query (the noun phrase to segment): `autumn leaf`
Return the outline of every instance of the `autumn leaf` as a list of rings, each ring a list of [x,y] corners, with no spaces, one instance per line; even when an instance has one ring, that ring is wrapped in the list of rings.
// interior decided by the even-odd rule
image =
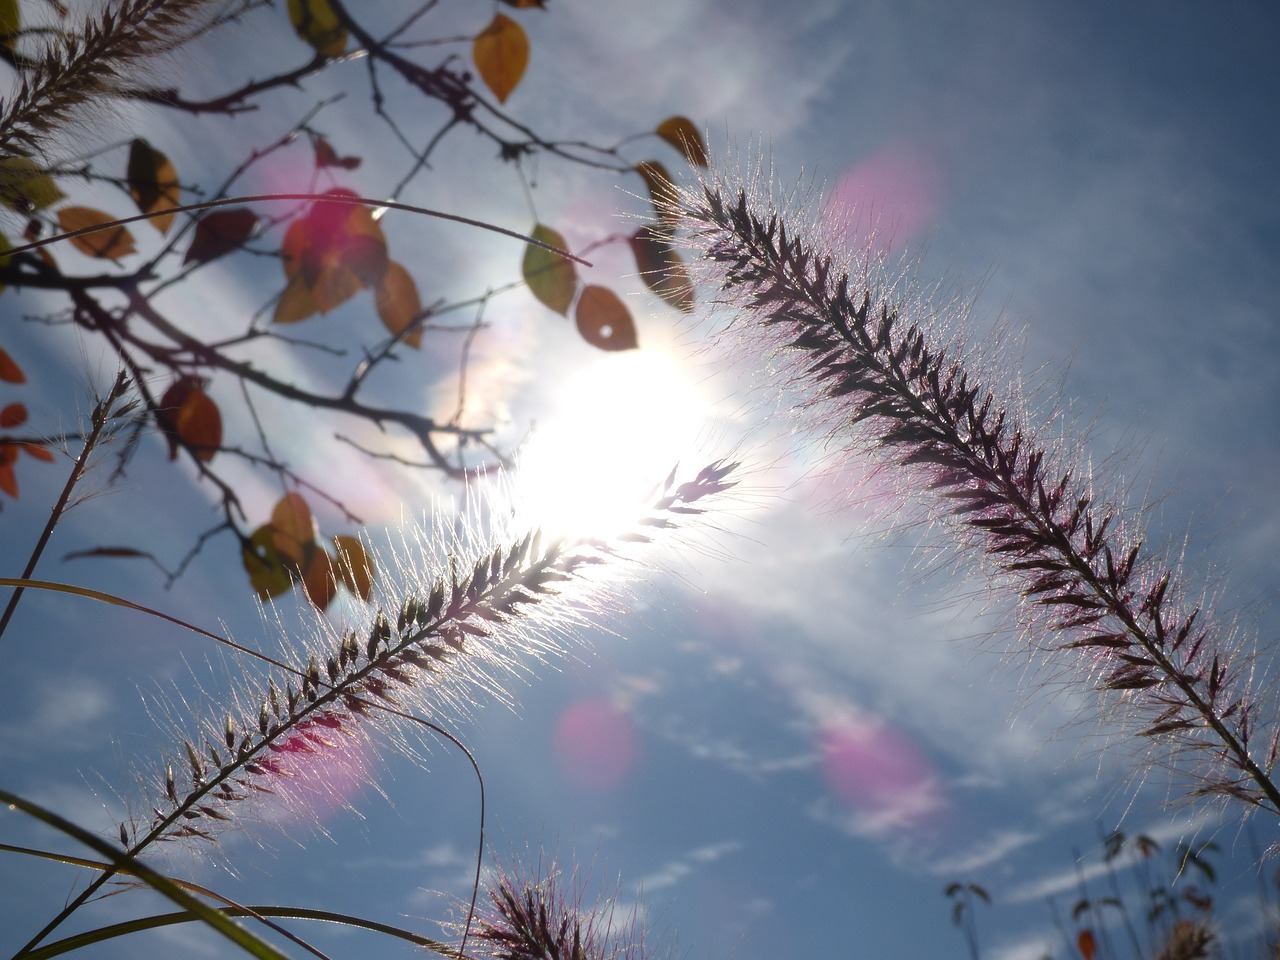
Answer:
[[[0,441],[0,489],[11,497],[17,499],[19,495],[17,481],[14,467],[18,454],[18,449],[16,444],[10,441]]]
[[[0,428],[14,428],[26,422],[28,415],[25,405],[20,403],[10,403],[0,410]]]
[[[579,297],[575,311],[575,322],[580,333],[587,342],[603,350],[614,351],[633,349],[638,346],[635,325],[630,313],[619,297],[609,289],[601,286],[590,285],[585,287]]]
[[[287,324],[299,322],[317,314],[319,310],[304,277],[299,274],[289,280],[283,293],[277,302],[273,314],[272,323]]]
[[[280,556],[291,561],[300,567],[307,558],[309,548],[315,544],[317,529],[311,510],[304,497],[295,491],[290,491],[283,496],[273,509],[271,516],[271,525],[273,532],[273,545]]]
[[[1095,936],[1091,930],[1084,929],[1079,932],[1077,939],[1077,944],[1080,953],[1084,960],[1091,960],[1095,957],[1097,946]]]
[[[692,311],[694,301],[694,287],[689,275],[688,268],[673,247],[669,236],[660,230],[646,224],[628,239],[629,244],[636,261],[641,278],[652,291],[673,307],[685,313]]]
[[[327,0],[288,0],[287,7],[288,16],[298,36],[324,57],[335,58],[345,53],[349,35]]]
[[[502,0],[500,1],[516,9],[526,9],[533,8],[546,10],[545,0]]]
[[[645,182],[652,204],[661,224],[668,228],[674,228],[677,215],[674,202],[678,195],[673,180],[664,165],[656,161],[645,161],[636,165],[635,169]]]
[[[389,262],[383,281],[376,289],[375,299],[377,312],[385,327],[403,343],[414,349],[419,348],[422,337],[422,329],[412,327],[422,312],[421,300],[414,280],[403,266],[396,262]]]
[[[296,322],[317,313],[327,313],[364,288],[381,286],[386,276],[389,262],[384,234],[367,207],[343,203],[315,202],[305,215],[293,221],[286,232],[281,251],[283,271],[289,283],[276,309],[274,321],[280,323]],[[355,193],[345,190],[332,190],[330,195],[355,197]]]
[[[527,66],[530,48],[528,38],[522,27],[504,14],[498,13],[491,22],[476,38],[473,45],[473,60],[482,79],[500,102],[504,102],[518,84]]]
[[[176,459],[179,444],[186,445],[198,461],[207,462],[213,459],[222,440],[222,426],[220,412],[213,400],[204,392],[204,381],[198,377],[187,375],[178,378],[166,391],[162,397],[156,414],[158,422],[168,439],[170,460]]]
[[[171,211],[181,203],[180,188],[176,170],[166,155],[152,147],[144,139],[135,139],[131,145],[127,169],[127,179],[129,190],[140,212],[147,214],[159,214],[148,221],[162,235],[166,234],[172,225],[175,215]]]
[[[65,194],[60,190],[46,171],[34,162],[24,157],[0,157],[0,203],[20,213],[27,213],[50,206],[65,198]]]
[[[26,383],[25,374],[7,351],[0,347],[0,381],[17,384]]]
[[[201,264],[214,260],[242,246],[252,235],[256,229],[259,221],[257,214],[247,208],[232,208],[211,212],[197,222],[191,243],[183,260],[184,265],[192,263]]]
[[[348,170],[357,169],[361,163],[361,158],[354,156],[339,156],[326,139],[317,137],[314,143],[316,168],[331,168],[335,167]]]
[[[0,43],[10,51],[14,49],[18,33],[21,27],[19,7],[18,0],[0,0]]]
[[[333,537],[338,575],[342,584],[354,595],[365,601],[371,598],[375,573],[372,561],[362,541],[357,537],[346,535],[337,535]]]
[[[577,287],[578,281],[574,263],[561,255],[531,242],[526,248],[522,264],[522,276],[530,290],[537,299],[555,312],[566,315]],[[536,224],[530,235],[532,239],[561,250],[568,250],[564,238],[556,231],[541,224]]]
[[[57,211],[57,219],[61,230],[66,233],[98,227],[103,227],[85,235],[69,237],[71,244],[89,257],[116,260],[137,251],[131,233],[122,225],[111,226],[117,218],[94,208],[79,206],[68,206]]]
[[[251,585],[261,601],[281,595],[289,590],[293,582],[281,557],[274,545],[274,529],[271,524],[264,524],[253,533],[248,544],[242,551],[242,561]]]
[[[11,244],[6,236],[0,232],[0,253],[11,249]],[[0,267],[7,267],[9,264],[9,257],[0,256]],[[0,284],[0,294],[6,289],[5,284]]]
[[[657,126],[656,132],[658,136],[679,150],[691,164],[705,168],[709,165],[704,142],[700,133],[691,120],[683,116],[674,116],[665,120]]]

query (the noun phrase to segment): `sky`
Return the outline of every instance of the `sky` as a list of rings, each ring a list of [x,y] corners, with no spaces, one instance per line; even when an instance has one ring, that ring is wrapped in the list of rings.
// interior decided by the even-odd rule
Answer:
[[[722,515],[685,532],[576,611],[582,623],[564,654],[529,667],[505,692],[445,720],[475,755],[486,781],[488,865],[558,864],[567,883],[638,913],[653,955],[716,960],[812,955],[903,957],[966,956],[944,889],[952,881],[979,884],[993,900],[976,911],[981,956],[1001,960],[1067,957],[1081,882],[1094,897],[1109,894],[1099,838],[1116,828],[1163,844],[1214,842],[1220,928],[1247,956],[1261,917],[1254,853],[1278,840],[1274,823],[1190,803],[1099,717],[1093,692],[1025,654],[1005,601],[914,519],[910,495],[771,398],[765,359],[707,347],[713,319],[681,317],[644,292],[622,246],[594,251],[591,279],[624,292],[638,322],[641,351],[604,357],[522,290],[491,300],[468,374],[468,412],[521,439],[537,423],[521,488],[535,504],[595,464],[623,464],[595,483],[613,489],[727,456],[744,461],[742,484]],[[1093,469],[1146,505],[1151,542],[1165,544],[1260,641],[1259,690],[1275,685],[1265,654],[1277,630],[1280,424],[1280,272],[1279,13],[1262,3],[1203,5],[704,0],[555,2],[517,16],[533,42],[529,68],[506,108],[541,133],[613,143],[676,113],[694,119],[728,169],[769,170],[779,191],[841,198],[923,282],[941,281],[965,304],[975,336],[1000,326],[1007,346],[990,363],[1010,383],[1057,400]],[[224,698],[238,666],[229,655],[147,616],[60,597],[27,595],[8,634],[0,687],[1,783],[109,835],[124,809],[147,809],[135,775],[174,748],[170,719]],[[477,788],[467,760],[438,743],[414,759],[387,748],[347,808],[227,834],[216,851],[169,852],[166,866],[239,900],[322,906],[435,930],[468,892],[477,842]],[[38,575],[109,591],[271,650],[307,632],[288,605],[264,618],[254,607],[232,543],[213,541],[171,589],[144,563],[58,560],[71,550],[139,540],[172,561],[213,521],[214,492],[146,435],[125,484],[108,487],[106,461],[87,482],[96,493],[59,526]],[[376,196],[405,173],[406,157],[370,110],[366,67],[357,60],[233,120],[191,120],[133,106],[91,121],[104,145],[142,132],[194,181],[211,185],[327,95],[346,93],[312,122],[340,152],[364,158],[343,184]],[[338,488],[388,555],[430,510],[464,498],[458,486],[389,471],[332,440],[333,427],[314,413],[281,408],[281,453]],[[113,371],[98,345],[64,326],[21,322],[48,300],[0,294],[4,346],[28,371],[28,385],[1,384],[0,403],[22,400],[42,429],[71,429]],[[521,246],[485,233],[387,215],[391,254],[411,266],[426,300],[471,296],[517,277]],[[532,215],[521,181],[466,132],[452,135],[402,199],[527,231]],[[632,228],[645,209],[640,181],[544,158],[532,166],[534,211],[577,247]],[[208,91],[306,56],[278,10],[268,9],[162,67],[170,82]],[[197,274],[165,302],[199,330],[239,329],[282,285],[277,261],[237,255]],[[0,878],[0,943],[16,949],[74,888],[70,868],[7,856]],[[0,561],[18,574],[64,474],[30,460],[20,468],[21,498],[0,512]],[[402,364],[378,387],[391,402],[447,410],[458,390],[455,345]],[[246,192],[292,187],[308,170],[305,150],[273,153],[242,181]],[[293,344],[254,359],[321,385],[341,367]],[[183,927],[147,935],[148,949],[228,957],[224,944]],[[421,22],[421,36],[464,35],[489,17],[447,3]],[[344,318],[369,343],[372,312],[358,304],[316,321],[307,336],[340,337]],[[4,843],[69,847],[13,812],[0,818]],[[538,523],[586,524],[579,491],[557,505],[525,506]],[[238,487],[263,517],[279,493],[272,477],[239,470]],[[347,933],[317,933],[333,956],[400,949]],[[152,902],[136,891],[94,906],[97,923],[134,915]],[[625,144],[623,156],[681,167],[676,152],[651,138]],[[225,386],[228,436],[253,431]],[[406,136],[421,143],[435,121],[407,113]],[[103,957],[136,956],[137,940],[96,950]],[[76,186],[77,194],[120,207],[119,194]],[[343,532],[337,512],[318,510],[325,532]],[[466,46],[418,49],[426,64]]]

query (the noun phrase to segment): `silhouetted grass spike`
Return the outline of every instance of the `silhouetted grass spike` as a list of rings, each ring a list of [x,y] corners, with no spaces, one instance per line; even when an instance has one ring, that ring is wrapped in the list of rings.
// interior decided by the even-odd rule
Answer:
[[[1075,471],[1064,453],[1042,441],[1022,403],[942,329],[942,322],[925,303],[910,298],[881,262],[847,258],[790,230],[785,213],[721,181],[707,181],[681,200],[682,223],[704,276],[719,285],[744,343],[769,352],[765,362],[780,365],[804,415],[900,469],[906,485],[933,494],[934,514],[945,518],[963,548],[978,552],[1035,616],[1033,629],[1054,637],[1055,656],[1072,655],[1080,676],[1113,694],[1111,702],[1137,716],[1143,741],[1164,743],[1195,782],[1194,793],[1219,793],[1280,812],[1280,792],[1271,778],[1275,738],[1263,759],[1252,753],[1257,709],[1236,639],[1228,628],[1215,628],[1179,582],[1179,570],[1147,555],[1137,534],[1126,529],[1120,509],[1094,498],[1094,478]]]

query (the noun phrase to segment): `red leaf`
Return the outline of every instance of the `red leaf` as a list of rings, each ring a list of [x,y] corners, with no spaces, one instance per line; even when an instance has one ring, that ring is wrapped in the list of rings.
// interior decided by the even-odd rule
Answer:
[[[248,208],[234,208],[211,212],[197,223],[192,241],[182,263],[206,263],[224,255],[243,245],[252,235],[258,224],[258,216]]]
[[[26,377],[22,370],[4,349],[0,347],[0,381],[19,384],[26,382]]]
[[[0,427],[7,428],[17,427],[26,422],[28,414],[25,405],[18,403],[12,403],[0,410]]]

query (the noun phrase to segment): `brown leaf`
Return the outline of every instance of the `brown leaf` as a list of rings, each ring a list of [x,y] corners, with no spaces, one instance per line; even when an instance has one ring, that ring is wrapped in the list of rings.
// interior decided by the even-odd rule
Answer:
[[[316,168],[328,168],[335,167],[349,170],[353,170],[359,167],[361,163],[361,158],[354,156],[339,156],[326,139],[317,137],[314,143]]]
[[[206,463],[212,459],[221,443],[222,429],[220,413],[216,405],[204,391],[204,381],[199,377],[184,375],[171,384],[160,400],[156,413],[158,423],[168,440],[170,460],[175,459],[180,443],[187,445],[198,460]]]
[[[20,403],[11,403],[0,410],[0,428],[14,428],[26,422],[28,415],[25,405]]]
[[[498,13],[491,22],[476,38],[473,45],[473,60],[481,78],[500,102],[504,102],[520,81],[528,63],[530,46],[527,35],[520,25],[502,13]]]
[[[316,547],[309,551],[301,570],[302,583],[305,594],[314,607],[322,611],[326,609],[336,595],[338,583],[333,560],[323,549]]]
[[[18,384],[25,383],[27,378],[19,366],[12,358],[8,352],[0,347],[0,381]]]
[[[657,135],[681,151],[690,163],[697,166],[708,167],[708,160],[704,142],[700,133],[691,120],[683,116],[674,116],[665,120],[656,127]]]
[[[139,138],[132,141],[127,168],[127,179],[129,191],[141,213],[159,214],[148,221],[164,236],[173,224],[175,214],[170,212],[181,203],[179,180],[174,166],[165,154],[155,149],[145,140]]]
[[[376,290],[376,309],[385,327],[395,336],[399,336],[402,342],[415,349],[419,348],[422,338],[422,329],[410,329],[422,312],[421,300],[414,280],[403,266],[396,262],[390,262],[382,282]]]
[[[502,0],[500,1],[516,9],[527,9],[531,8],[546,9],[545,4],[545,0]]]
[[[57,219],[61,230],[66,233],[100,226],[104,228],[84,235],[71,237],[70,242],[79,250],[90,257],[116,260],[137,251],[131,233],[123,226],[111,226],[116,218],[100,210],[82,206],[62,207],[57,213]]]
[[[673,180],[664,165],[656,161],[645,161],[636,165],[635,169],[645,182],[652,204],[660,222],[664,227],[673,228],[677,219],[676,206],[678,195]]]
[[[1095,936],[1091,930],[1084,929],[1079,932],[1077,939],[1077,945],[1080,953],[1084,960],[1093,960],[1096,953],[1097,946]]]
[[[259,222],[258,216],[247,208],[233,208],[211,212],[200,219],[196,225],[192,241],[183,260],[184,264],[209,262],[240,247],[251,237]]]
[[[645,224],[628,241],[636,261],[640,276],[651,290],[669,304],[682,312],[691,312],[694,302],[694,289],[687,267],[673,247],[669,234]]]
[[[283,324],[295,323],[307,319],[319,312],[304,277],[298,275],[290,279],[274,310],[272,322]]]
[[[290,224],[282,245],[282,268],[290,283],[277,307],[275,322],[287,323],[305,319],[316,312],[327,313],[354,295],[362,288],[380,286],[387,273],[389,261],[384,234],[366,206],[318,201],[304,215]],[[356,197],[350,190],[331,190],[331,195]]]
[[[606,287],[590,285],[585,287],[579,297],[575,312],[575,319],[578,330],[587,342],[603,350],[614,351],[633,349],[638,346],[635,325],[630,313],[619,297]]]
[[[361,600],[368,601],[371,597],[375,573],[373,564],[363,543],[359,538],[347,535],[335,535],[333,539],[338,572],[342,585]]]
[[[522,263],[522,275],[531,292],[543,304],[558,313],[566,315],[578,285],[578,281],[574,262],[539,245],[530,243],[526,247]],[[557,231],[538,223],[531,232],[531,238],[562,250],[568,249],[564,239]]]

